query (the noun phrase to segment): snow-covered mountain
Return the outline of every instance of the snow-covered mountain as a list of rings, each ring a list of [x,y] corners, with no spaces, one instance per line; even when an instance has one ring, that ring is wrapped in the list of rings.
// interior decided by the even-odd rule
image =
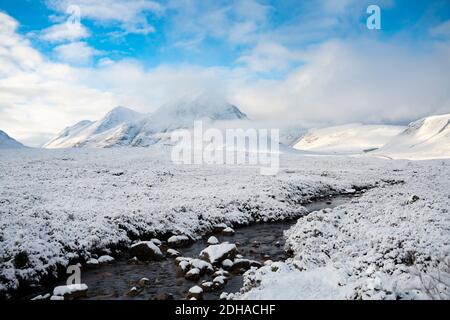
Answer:
[[[445,158],[450,158],[450,113],[444,115],[432,116],[421,119],[410,124],[402,133],[395,137],[384,146],[374,153],[391,158],[398,159],[404,159],[419,160]]]
[[[294,146],[295,149],[334,154],[352,154],[366,152],[382,147],[395,136],[402,132],[406,128],[401,126],[381,125],[367,125],[357,123],[345,125],[309,130]]]
[[[11,149],[24,148],[25,146],[19,142],[12,138],[7,134],[3,131],[0,130],[0,149]]]
[[[216,122],[240,120],[246,120],[247,116],[236,107],[221,100],[213,100],[202,96],[191,99],[165,105],[152,114],[142,114],[124,107],[118,107],[112,110],[99,121],[82,121],[71,127],[65,129],[58,135],[46,144],[43,148],[64,148],[81,147],[102,148],[126,146],[141,147],[146,147],[162,141],[168,141],[172,132],[178,129],[191,128],[196,120],[203,120],[209,122]]]

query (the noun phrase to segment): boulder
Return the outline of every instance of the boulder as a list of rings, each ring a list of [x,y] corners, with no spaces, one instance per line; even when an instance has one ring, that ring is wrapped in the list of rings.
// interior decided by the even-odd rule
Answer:
[[[233,261],[229,259],[224,259],[226,260],[222,261],[222,265],[224,269],[231,269],[233,266]]]
[[[224,223],[219,223],[221,224],[214,225],[213,230],[216,233],[218,233],[227,228],[229,227]]]
[[[150,280],[147,278],[143,278],[138,281],[138,286],[142,288],[147,286],[150,285]]]
[[[168,293],[157,293],[155,296],[154,300],[162,301],[173,300],[174,300],[174,298],[172,294]]]
[[[194,298],[198,300],[201,300],[203,297],[203,289],[199,286],[195,286],[191,288],[190,288],[188,292],[188,297],[189,299]]]
[[[221,232],[222,235],[226,236],[230,236],[234,235],[235,231],[230,227],[226,227],[228,228],[223,229]]]
[[[131,256],[135,256],[138,260],[143,261],[156,261],[163,260],[164,256],[161,251],[153,242],[149,241],[144,241],[146,242],[140,242],[135,244],[130,248],[130,252]]]
[[[232,259],[236,256],[237,250],[236,245],[225,242],[221,244],[215,245],[211,245],[201,251],[200,256],[201,259],[208,261],[212,264],[220,263],[224,260],[228,259]]]
[[[197,268],[192,268],[194,269],[190,269],[185,275],[185,279],[192,281],[198,281],[200,278],[200,270]]]
[[[167,252],[167,254],[171,257],[179,257],[180,255],[180,253],[176,250],[172,249],[168,249]]]
[[[207,240],[207,243],[210,245],[215,245],[219,243],[219,241],[216,237],[212,236]]]
[[[60,286],[54,288],[53,293],[53,297],[61,297],[65,300],[72,300],[82,298],[87,296],[88,286],[85,284],[76,284],[72,285]]]
[[[97,259],[99,264],[109,264],[115,261],[116,260],[112,257],[108,255],[104,255],[102,256]]]
[[[187,245],[191,243],[192,240],[188,237],[184,235],[174,235],[168,239],[168,244],[173,247],[182,247]]]

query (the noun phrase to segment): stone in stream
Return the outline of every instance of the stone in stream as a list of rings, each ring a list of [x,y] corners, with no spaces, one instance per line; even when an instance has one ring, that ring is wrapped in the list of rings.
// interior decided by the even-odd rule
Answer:
[[[224,259],[226,260],[222,261],[222,264],[223,268],[228,270],[232,268],[233,266],[233,261],[229,259]]]
[[[222,224],[218,224],[213,227],[213,232],[218,233],[227,228],[229,228],[227,227],[229,226],[224,223],[220,223]]]
[[[171,257],[179,257],[180,255],[180,253],[176,250],[172,249],[168,249],[167,252],[167,254]]]
[[[254,260],[244,259],[235,259],[233,263],[233,266],[232,271],[235,273],[241,273],[251,268],[252,267],[260,268],[263,265],[259,262]]]
[[[214,287],[214,283],[211,281],[206,281],[202,282],[201,286],[204,291],[204,292],[208,292],[212,291]]]
[[[192,281],[198,281],[200,278],[200,270],[198,268],[194,268],[190,270],[185,274],[185,279]]]
[[[201,300],[203,297],[203,290],[202,288],[198,286],[193,286],[195,287],[190,288],[188,292],[188,296],[187,296],[189,299],[194,298],[198,300]]]
[[[162,244],[161,240],[154,238],[149,241],[153,242],[156,246],[161,246]]]
[[[228,228],[223,229],[221,232],[222,235],[226,236],[230,236],[234,235],[235,231],[230,227],[226,227]]]
[[[98,260],[94,258],[92,258],[87,261],[86,262],[86,266],[89,268],[94,268],[99,267],[100,264]]]
[[[222,269],[217,270],[215,273],[214,271],[213,277],[221,276],[228,277],[226,278],[230,277],[230,273],[229,272]]]
[[[165,258],[161,251],[153,242],[149,241],[145,241],[143,242],[139,242],[131,246],[130,251],[131,256],[135,256],[138,260],[143,261],[159,261],[164,259]]]
[[[147,286],[150,285],[150,280],[147,278],[143,278],[138,281],[138,286],[142,288]]]
[[[104,255],[102,256],[97,259],[99,264],[109,264],[115,261],[116,260],[112,257],[108,255]]]
[[[200,252],[200,258],[204,260],[208,261],[212,264],[216,264],[220,263],[224,260],[229,259],[234,259],[237,252],[237,248],[235,244],[231,244],[227,242],[221,244],[215,245],[211,245],[206,248]]]
[[[207,243],[210,245],[215,245],[219,243],[219,241],[216,237],[212,236],[207,240]]]
[[[227,281],[227,278],[224,276],[218,276],[214,278],[213,281],[215,289],[220,289],[224,287]]]
[[[182,235],[174,235],[168,239],[168,244],[173,247],[179,248],[190,244],[192,241],[188,236]]]
[[[126,294],[127,296],[132,297],[136,297],[138,294],[139,296],[140,290],[136,287],[132,287]]]
[[[88,286],[85,284],[72,284],[74,285],[59,286],[54,288],[53,293],[53,297],[62,297],[64,301],[65,300],[72,300],[86,297],[87,296]]]
[[[168,293],[157,293],[155,296],[154,300],[162,301],[173,300],[174,300],[174,298],[172,294]]]

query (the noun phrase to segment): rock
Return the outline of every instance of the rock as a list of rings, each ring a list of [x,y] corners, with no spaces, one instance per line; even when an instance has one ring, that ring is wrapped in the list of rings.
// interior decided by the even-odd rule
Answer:
[[[126,262],[129,264],[137,264],[139,263],[139,259],[138,261],[137,257],[133,257],[131,258]]]
[[[219,241],[216,237],[212,236],[207,240],[207,243],[210,245],[214,245],[219,243]]]
[[[130,254],[133,256],[137,257],[138,260],[143,261],[159,261],[164,259],[164,256],[161,251],[153,242],[149,241],[144,241],[146,242],[140,242],[133,245],[130,249]]]
[[[114,258],[108,255],[104,255],[98,258],[98,263],[101,264],[108,264],[114,262],[115,260]]]
[[[192,281],[198,281],[200,278],[200,270],[198,268],[194,268],[190,270],[185,274],[185,279]]]
[[[221,293],[221,294],[219,298],[219,300],[227,300],[229,294],[225,292]]]
[[[176,257],[180,256],[180,253],[176,250],[172,249],[168,249],[167,252],[167,254],[171,257]]]
[[[227,281],[227,278],[223,276],[218,276],[214,278],[213,281],[215,288],[219,289],[224,287]]]
[[[262,264],[257,261],[246,259],[235,259],[234,262],[232,270],[236,273],[241,273],[253,267],[259,268],[262,267]]]
[[[87,261],[86,262],[86,266],[90,268],[95,268],[99,266],[99,262],[97,259],[93,258],[92,258]]]
[[[150,285],[150,280],[147,278],[143,278],[138,281],[138,286],[142,288],[147,286]]]
[[[157,293],[155,296],[154,300],[162,301],[173,300],[174,300],[174,298],[172,294],[168,293]]]
[[[281,247],[281,242],[279,241],[278,240],[275,244],[276,247]]]
[[[51,294],[47,293],[49,294],[39,295],[31,299],[32,301],[43,300],[49,300],[51,298]]]
[[[213,277],[222,276],[223,276],[228,278],[230,275],[230,273],[229,272],[222,269],[217,270],[219,271],[214,272]]]
[[[272,265],[273,261],[271,260],[267,260],[264,262],[264,266],[268,266]]]
[[[225,242],[221,244],[215,245],[211,245],[200,252],[200,258],[210,262],[211,264],[219,263],[226,259],[233,259],[237,253],[237,249],[236,245]]]
[[[260,242],[258,241],[253,241],[252,243],[252,247],[257,248],[260,246]]]
[[[228,227],[224,229],[221,232],[222,235],[226,236],[230,236],[234,235],[235,231],[232,228]]]
[[[173,236],[168,239],[168,243],[170,246],[177,247],[182,247],[187,245],[191,243],[191,239],[188,237],[184,235],[176,235],[178,236]]]
[[[212,291],[212,290],[214,287],[214,283],[211,281],[206,281],[202,283],[201,286],[204,291],[204,292],[208,292]]]
[[[60,301],[64,300],[64,297],[62,296],[51,296],[50,299],[52,301]]]
[[[139,295],[140,291],[138,288],[134,287],[132,287],[126,294],[127,296],[132,297],[137,297],[135,296]]]
[[[201,300],[203,297],[203,290],[202,288],[198,286],[193,286],[195,287],[190,288],[188,292],[188,298],[194,298],[198,300]]]
[[[222,264],[223,268],[227,269],[231,269],[233,266],[233,261],[232,261],[229,259],[224,259],[226,260],[222,261]]]
[[[158,239],[154,238],[149,241],[153,242],[156,246],[161,246],[162,242]]]
[[[218,233],[227,228],[229,227],[224,223],[220,223],[222,224],[218,224],[213,227],[213,231],[216,233]]]
[[[82,298],[87,296],[88,286],[85,284],[75,284],[73,285],[59,286],[54,288],[53,292],[53,296],[56,296],[63,297],[64,300],[72,300]]]

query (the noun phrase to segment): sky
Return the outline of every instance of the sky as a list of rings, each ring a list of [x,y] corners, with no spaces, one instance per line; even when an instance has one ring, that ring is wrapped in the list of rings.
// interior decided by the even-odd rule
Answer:
[[[236,105],[252,119],[281,127],[291,126],[309,128],[356,122],[375,124],[405,124],[428,115],[450,113],[450,0],[370,0],[229,0],[0,0],[0,129],[27,145],[39,146],[66,127],[84,119],[97,120],[117,105],[126,106],[141,112],[151,112],[168,102],[197,93],[219,95]],[[367,29],[368,5],[380,6],[381,29]]]

